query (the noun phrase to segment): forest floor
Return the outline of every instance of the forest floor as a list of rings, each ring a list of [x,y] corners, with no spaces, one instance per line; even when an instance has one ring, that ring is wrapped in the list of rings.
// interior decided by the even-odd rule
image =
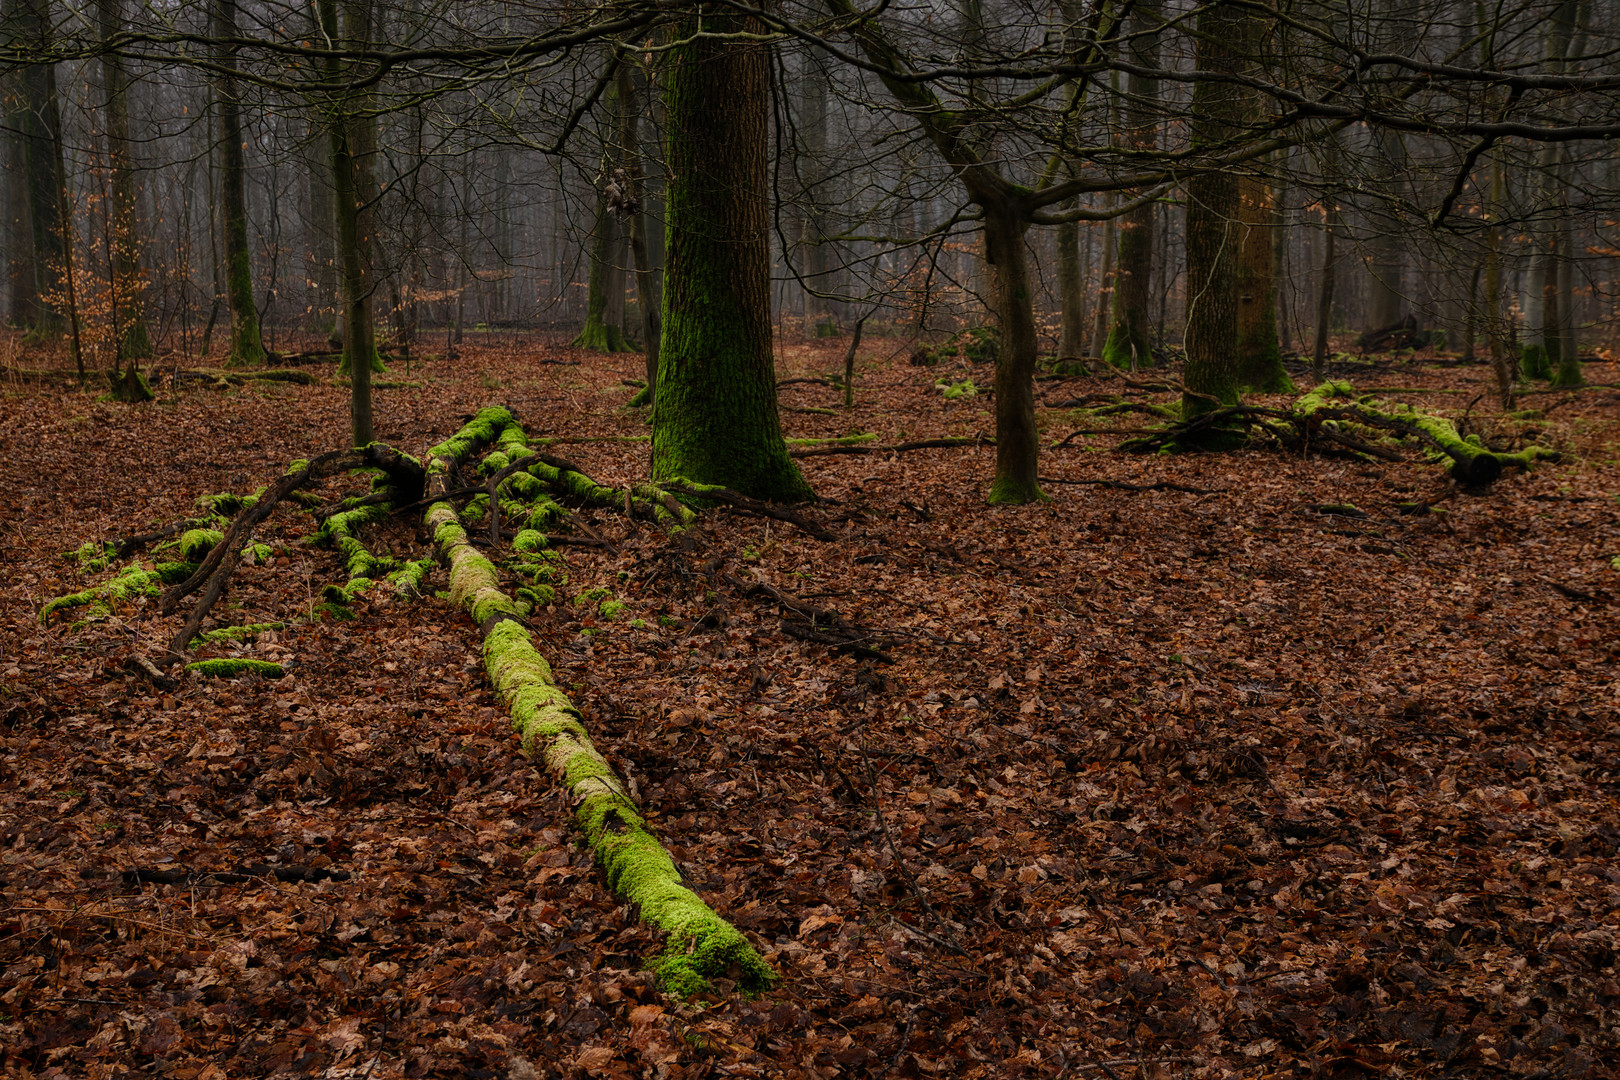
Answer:
[[[343,445],[347,391],[337,386],[165,384],[146,406],[104,404],[59,380],[0,384],[0,1075],[7,1077],[700,1077],[1616,1077],[1620,1068],[1620,427],[1620,362],[1587,365],[1594,388],[1525,398],[1542,416],[1509,420],[1492,407],[1488,368],[1416,360],[1340,366],[1331,373],[1509,439],[1537,436],[1565,459],[1464,492],[1413,450],[1393,465],[1260,449],[1217,455],[1129,456],[1116,435],[1080,436],[1043,456],[1050,503],[987,508],[993,447],[802,458],[833,540],[727,510],[706,513],[691,549],[604,510],[580,514],[613,548],[567,547],[568,588],[533,624],[538,642],[695,888],[760,946],[783,980],[765,996],[684,1003],[662,995],[642,968],[660,944],[611,893],[576,841],[569,807],[544,772],[524,759],[482,674],[476,628],[430,586],[422,600],[360,599],[350,621],[319,616],[320,590],[344,577],[336,553],[308,545],[309,515],[282,509],[259,530],[275,557],[237,572],[216,621],[290,625],[202,655],[248,655],[288,665],[280,681],[187,679],[168,692],[121,669],[132,648],[157,653],[182,619],[141,600],[91,622],[39,624],[41,603],[92,582],[64,552],[193,514],[197,496],[266,485],[292,460]],[[645,436],[645,416],[623,409],[640,358],[589,356],[538,339],[468,346],[378,393],[378,437],[418,455],[486,403],[510,406],[531,435]],[[784,426],[796,438],[874,432],[881,443],[993,431],[991,397],[944,399],[934,382],[970,373],[907,366],[904,343],[879,339],[862,348],[853,412],[824,384],[784,387]],[[883,660],[803,641],[761,583],[843,616]],[[579,442],[566,455],[605,484],[644,476],[645,443]],[[781,378],[840,368],[844,342],[782,347]],[[1146,422],[1042,408],[1046,439]],[[424,556],[432,547],[414,516],[367,537],[372,550]],[[1048,401],[1117,392],[1118,382],[1085,377],[1040,385]],[[614,622],[572,596],[609,588],[629,609]],[[1403,515],[1397,504],[1444,496],[1430,515]]]

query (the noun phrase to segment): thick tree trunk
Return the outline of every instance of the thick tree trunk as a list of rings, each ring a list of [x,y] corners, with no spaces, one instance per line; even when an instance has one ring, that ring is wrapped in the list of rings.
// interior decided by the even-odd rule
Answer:
[[[60,113],[55,64],[36,64],[22,68],[22,134],[28,190],[28,218],[31,231],[35,292],[40,301],[31,330],[36,337],[56,337],[66,328],[67,292],[72,287],[67,272],[68,259],[63,190],[65,179],[60,138]],[[7,5],[12,29],[20,47],[45,53],[49,43],[49,23],[44,0],[10,0]],[[83,376],[82,357],[78,365]]]
[[[1237,271],[1239,380],[1242,385],[1260,393],[1282,393],[1291,391],[1293,386],[1282,363],[1278,340],[1276,310],[1276,286],[1272,234],[1274,211],[1269,185],[1260,177],[1245,176],[1239,180],[1240,220],[1236,236],[1239,246]]]
[[[667,198],[667,256],[657,401],[653,418],[652,473],[655,479],[683,478],[707,484],[721,484],[754,497],[789,502],[814,496],[788,455],[777,408],[769,299],[768,164],[769,50],[763,43],[698,38],[674,52],[667,99],[670,176]],[[704,18],[705,30],[758,31],[756,20],[723,16]]]
[[[1185,390],[1181,407],[1186,421],[1223,406],[1239,403],[1237,291],[1239,183],[1230,170],[1220,169],[1197,173],[1187,184],[1186,228],[1187,292]],[[1243,114],[1243,93],[1235,86],[1219,82],[1197,82],[1192,101],[1191,132],[1194,147],[1216,145],[1234,134]],[[1233,44],[1242,41],[1244,14],[1226,6],[1210,5],[1199,13],[1196,68],[1206,71],[1236,73],[1242,58]]]
[[[253,271],[247,229],[244,140],[235,78],[223,73],[217,80],[216,113],[219,125],[220,183],[220,210],[224,252],[224,271],[227,300],[231,314],[231,330],[227,364],[258,364],[266,359],[254,293]],[[221,39],[236,36],[236,0],[213,0],[214,34]],[[234,69],[234,49],[222,47],[216,61],[228,71]]]
[[[131,143],[128,93],[129,81],[123,58],[109,49],[101,58],[106,97],[105,113],[111,221],[110,256],[112,267],[112,297],[118,356],[132,362],[152,355],[153,350],[145,317],[141,260],[141,223],[138,219],[137,193],[130,147]],[[103,42],[111,41],[122,28],[121,0],[97,0],[99,31]]]
[[[1033,380],[1038,346],[1025,237],[1028,218],[1019,208],[985,195],[983,199],[987,260],[994,275],[993,288],[1001,340],[996,362],[995,385],[997,432],[996,470],[988,500],[993,504],[1020,504],[1045,499],[1037,480],[1039,441],[1035,420]]]

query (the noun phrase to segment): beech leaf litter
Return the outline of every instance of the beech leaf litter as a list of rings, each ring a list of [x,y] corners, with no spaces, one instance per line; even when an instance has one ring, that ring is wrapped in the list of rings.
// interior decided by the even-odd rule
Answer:
[[[611,892],[575,833],[569,800],[521,750],[482,672],[478,628],[449,601],[444,569],[428,571],[418,598],[384,588],[331,598],[348,575],[308,511],[287,503],[260,524],[190,658],[266,661],[150,678],[131,657],[160,655],[188,613],[160,613],[156,588],[40,616],[47,601],[103,584],[143,551],[93,569],[74,551],[201,516],[199,497],[250,493],[347,438],[347,391],[333,382],[209,384],[157,377],[155,403],[102,404],[56,377],[7,380],[0,401],[0,1075],[7,1077],[812,1077],[1616,1077],[1620,1060],[1620,363],[1587,363],[1588,388],[1527,396],[1528,413],[1492,409],[1488,368],[1380,360],[1332,373],[1445,417],[1504,452],[1537,442],[1561,458],[1469,490],[1411,446],[1374,458],[1337,445],[1200,454],[1122,454],[1123,432],[1159,425],[1151,410],[1094,408],[1121,387],[1097,375],[1041,382],[1042,407],[1044,504],[990,509],[994,394],[940,395],[935,381],[993,383],[986,368],[912,369],[902,341],[864,342],[852,411],[823,373],[843,366],[840,342],[780,347],[784,428],[797,447],[935,445],[797,458],[821,500],[785,520],[722,504],[678,538],[604,507],[571,507],[551,600],[528,619],[537,644],[689,885],[754,943],[782,980],[763,996],[668,997],[645,968],[662,944]],[[378,439],[416,455],[498,403],[600,484],[628,489],[647,474],[646,411],[625,409],[639,358],[585,354],[540,336],[465,346],[377,394]],[[359,526],[367,550],[407,561],[433,554],[417,512]],[[338,475],[316,491],[332,503],[364,481]]]

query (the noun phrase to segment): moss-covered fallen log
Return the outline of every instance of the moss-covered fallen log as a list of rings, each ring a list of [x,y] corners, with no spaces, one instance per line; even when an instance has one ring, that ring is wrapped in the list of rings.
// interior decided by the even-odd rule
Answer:
[[[644,483],[615,489],[598,483],[566,461],[533,451],[515,419],[505,409],[485,409],[432,451],[423,465],[382,444],[294,463],[222,529],[194,526],[174,543],[202,562],[132,567],[103,585],[47,603],[42,618],[72,606],[156,593],[165,582],[204,590],[162,663],[174,665],[220,593],[257,523],[315,481],[354,468],[380,469],[386,474],[377,497],[361,495],[334,503],[309,496],[321,513],[319,535],[338,550],[349,576],[345,600],[401,561],[369,552],[360,531],[404,507],[423,501],[438,555],[450,568],[450,601],[467,612],[480,628],[485,669],[529,756],[542,760],[570,794],[580,830],[617,895],[638,907],[642,920],[666,934],[666,946],[651,966],[667,989],[682,996],[711,992],[717,980],[731,980],[750,993],[770,987],[778,977],[745,937],[689,888],[612,767],[592,742],[579,712],[557,684],[522,621],[535,607],[554,602],[566,575],[545,534],[528,528],[514,537],[511,571],[531,577],[534,583],[509,596],[495,563],[475,546],[468,529],[486,512],[492,517],[493,546],[504,538],[496,516],[509,505],[508,517],[533,517],[537,500],[557,498],[624,509],[678,530],[696,516],[676,495],[771,510],[720,488],[664,488]],[[194,660],[185,669],[211,677],[280,676],[279,666],[247,657]],[[434,563],[421,559],[398,566],[389,577],[420,579]],[[169,685],[169,677],[143,656],[130,661],[157,685]],[[273,623],[220,630],[218,641],[261,632]],[[458,488],[484,451],[481,486]]]
[[[1314,424],[1336,421],[1355,423],[1423,441],[1449,460],[1449,473],[1463,484],[1482,485],[1495,481],[1507,467],[1530,468],[1536,461],[1557,459],[1556,452],[1540,446],[1531,446],[1520,452],[1496,451],[1486,446],[1475,436],[1462,436],[1452,422],[1446,418],[1380,402],[1370,396],[1357,397],[1349,383],[1327,382],[1311,390],[1295,405],[1294,413]],[[1335,404],[1333,399],[1353,399],[1347,404]]]
[[[1348,382],[1327,381],[1311,389],[1286,410],[1244,405],[1222,407],[1188,421],[1141,433],[1120,446],[1122,450],[1155,451],[1173,448],[1208,448],[1208,436],[1215,431],[1235,433],[1263,431],[1287,446],[1308,448],[1314,443],[1333,443],[1361,456],[1393,460],[1400,458],[1390,447],[1367,441],[1378,436],[1354,428],[1369,429],[1423,444],[1438,458],[1447,462],[1449,473],[1462,484],[1477,486],[1495,481],[1507,467],[1530,468],[1539,460],[1556,461],[1560,455],[1551,449],[1533,445],[1516,452],[1494,450],[1474,435],[1463,436],[1450,419],[1378,400],[1373,395],[1359,395]]]
[[[624,784],[592,742],[577,709],[557,684],[522,621],[527,606],[502,591],[496,566],[474,548],[452,502],[432,503],[425,516],[442,556],[451,566],[451,598],[481,627],[485,668],[521,739],[525,753],[541,760],[567,789],[574,804],[577,823],[616,895],[638,906],[642,920],[667,934],[666,947],[651,967],[670,992],[685,996],[708,992],[717,978],[732,978],[747,991],[764,990],[778,979],[775,973],[742,934],[683,883],[670,855],[651,831]],[[480,451],[504,438],[503,449],[522,435],[506,410],[484,410],[452,438],[430,451],[427,464],[429,493],[449,491],[451,477]]]

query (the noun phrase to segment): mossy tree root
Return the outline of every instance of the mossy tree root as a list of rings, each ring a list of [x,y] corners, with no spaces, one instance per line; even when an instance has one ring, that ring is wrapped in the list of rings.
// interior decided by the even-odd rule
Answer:
[[[737,929],[724,920],[683,883],[670,855],[650,830],[620,778],[594,746],[575,706],[555,683],[550,668],[520,620],[526,607],[500,589],[497,567],[473,548],[452,503],[438,500],[425,514],[442,558],[451,565],[451,600],[468,612],[482,630],[485,667],[494,688],[509,712],[527,755],[542,760],[567,788],[575,805],[576,820],[615,894],[638,906],[642,920],[667,934],[666,948],[651,966],[667,990],[683,997],[711,991],[716,978],[734,978],[745,991],[761,991],[776,983],[777,975]],[[504,409],[499,417],[486,410],[455,436],[431,451],[428,469],[429,495],[446,493],[451,474],[515,423]]]

